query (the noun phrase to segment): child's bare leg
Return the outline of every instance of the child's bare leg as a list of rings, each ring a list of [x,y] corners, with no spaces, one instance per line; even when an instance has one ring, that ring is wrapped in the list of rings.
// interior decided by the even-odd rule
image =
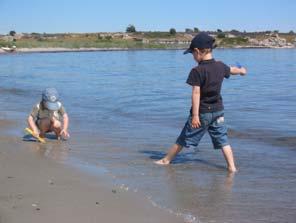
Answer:
[[[178,153],[182,150],[182,146],[177,144],[174,144],[169,150],[166,156],[163,158],[157,161],[154,162],[157,164],[162,165],[166,165],[170,164],[170,163]]]
[[[222,149],[223,154],[225,159],[227,163],[228,171],[233,173],[237,171],[236,167],[235,166],[233,154],[232,149],[230,145],[226,145],[228,146],[224,146]]]
[[[40,136],[40,137],[45,138],[45,133],[49,131],[50,129],[50,119],[46,118],[39,120]]]
[[[51,130],[55,132],[53,133],[55,133],[57,138],[59,139],[61,130],[62,130],[62,126],[61,122],[53,117],[51,120]]]

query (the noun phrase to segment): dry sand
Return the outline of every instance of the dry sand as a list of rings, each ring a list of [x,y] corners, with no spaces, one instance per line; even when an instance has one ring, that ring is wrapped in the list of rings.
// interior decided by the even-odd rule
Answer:
[[[0,223],[33,223],[38,222],[47,223],[59,222],[68,223],[91,223],[98,222],[145,223],[151,222],[170,223],[183,222],[183,220],[175,215],[155,207],[143,196],[139,193],[124,190],[104,181],[104,177],[99,177],[88,174],[70,166],[55,161],[40,155],[32,147],[33,142],[25,142],[21,139],[14,136],[7,135],[5,129],[14,126],[13,122],[6,120],[0,120],[0,200]]]

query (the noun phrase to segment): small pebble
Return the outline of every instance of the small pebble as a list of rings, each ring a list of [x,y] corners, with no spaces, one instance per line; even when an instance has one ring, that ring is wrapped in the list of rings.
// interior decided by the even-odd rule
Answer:
[[[36,208],[37,211],[41,210],[39,209],[41,208]]]
[[[116,193],[116,189],[115,191],[113,188],[112,193]]]
[[[96,205],[99,205],[99,202],[96,202]]]
[[[32,206],[33,207],[37,207],[37,204],[33,203]]]
[[[18,197],[16,198],[20,200],[24,197],[23,196],[22,194],[19,194],[15,197]]]
[[[48,180],[48,182],[51,186],[52,185],[54,184],[53,180]]]

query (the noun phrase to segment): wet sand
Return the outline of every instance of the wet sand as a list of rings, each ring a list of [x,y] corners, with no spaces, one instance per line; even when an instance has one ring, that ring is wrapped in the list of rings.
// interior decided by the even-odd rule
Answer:
[[[183,222],[181,218],[169,213],[155,207],[144,197],[137,193],[125,190],[104,181],[104,177],[99,178],[89,175],[69,166],[58,163],[53,160],[40,155],[31,149],[34,142],[25,142],[21,139],[13,136],[4,136],[5,128],[11,127],[13,122],[5,120],[0,120],[0,131],[1,129],[0,143],[1,147],[0,152],[0,220],[1,223],[17,222],[41,222],[45,223],[50,222],[69,222],[73,223],[78,222],[124,222],[128,223],[151,222],[168,222],[172,223],[177,222]]]

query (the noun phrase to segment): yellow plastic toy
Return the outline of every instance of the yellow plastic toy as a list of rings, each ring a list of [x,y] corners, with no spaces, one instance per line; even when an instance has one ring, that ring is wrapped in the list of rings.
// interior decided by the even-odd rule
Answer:
[[[40,142],[42,143],[46,143],[45,139],[42,138],[37,135],[35,135],[33,131],[29,128],[25,128],[24,130],[26,130],[24,131],[30,134]]]

